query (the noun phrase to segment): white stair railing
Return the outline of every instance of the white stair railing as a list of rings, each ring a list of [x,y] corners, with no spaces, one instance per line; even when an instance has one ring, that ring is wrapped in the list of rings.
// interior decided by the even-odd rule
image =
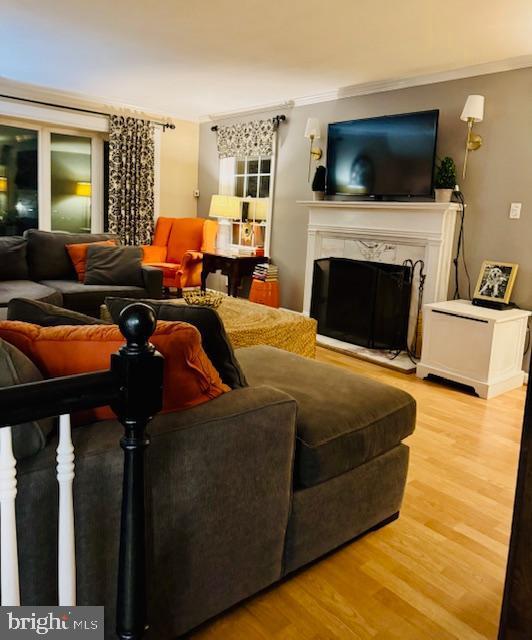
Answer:
[[[59,440],[57,450],[57,479],[59,486],[58,566],[58,589],[60,606],[76,606],[76,573],[73,495],[74,463],[74,448],[72,443],[70,415],[61,415],[59,422]],[[1,569],[0,574],[1,602],[2,606],[20,606],[18,551],[16,522],[15,501],[17,493],[16,468],[16,460],[13,454],[11,426],[0,429],[0,555]]]
[[[58,549],[58,589],[60,606],[76,606],[76,574],[75,539],[73,496],[74,464],[74,448],[72,443],[70,415],[61,415],[59,423],[59,439],[57,451],[57,478],[59,486],[59,526]]]
[[[15,504],[15,498],[17,493],[16,464],[12,446],[12,431],[11,427],[0,428],[0,551],[1,573],[0,579],[1,593],[1,606],[20,606],[20,601],[18,555]]]

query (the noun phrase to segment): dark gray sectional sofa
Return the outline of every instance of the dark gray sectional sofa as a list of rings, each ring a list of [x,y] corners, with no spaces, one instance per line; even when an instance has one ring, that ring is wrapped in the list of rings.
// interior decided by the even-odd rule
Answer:
[[[342,370],[264,345],[236,350],[236,356],[249,384],[190,410],[156,416],[150,425],[151,445],[147,451],[149,545],[148,582],[150,628],[147,639],[168,640],[175,638],[354,538],[395,518],[401,506],[408,465],[408,447],[401,442],[415,429],[415,402],[406,392]],[[78,605],[105,605],[106,639],[114,638],[117,565],[123,455],[119,442],[124,429],[114,420],[75,428],[73,436],[76,453],[75,504]],[[55,476],[56,437],[52,437],[41,451],[19,462],[17,508],[21,573],[22,603],[30,605],[57,603],[57,484]]]
[[[162,298],[162,271],[143,265],[142,270],[144,286],[85,285],[79,282],[65,247],[66,244],[92,242],[117,238],[111,234],[72,234],[57,232],[47,232],[32,229],[25,232],[24,237],[11,236],[7,237],[0,237],[0,319],[5,319],[8,302],[14,298],[27,298],[50,303],[94,316],[98,316],[100,307],[106,296],[118,295],[136,298]]]

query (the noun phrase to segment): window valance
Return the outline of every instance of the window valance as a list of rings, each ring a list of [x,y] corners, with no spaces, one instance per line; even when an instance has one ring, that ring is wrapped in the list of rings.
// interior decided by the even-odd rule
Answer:
[[[265,120],[258,120],[226,126],[219,126],[217,129],[217,143],[218,153],[220,158],[236,157],[248,157],[271,156],[273,152],[273,139],[276,128],[273,119],[267,119]]]

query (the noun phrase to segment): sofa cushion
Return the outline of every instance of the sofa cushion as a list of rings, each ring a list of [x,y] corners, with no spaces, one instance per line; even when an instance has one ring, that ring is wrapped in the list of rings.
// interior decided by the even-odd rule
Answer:
[[[28,268],[26,258],[27,244],[24,238],[17,236],[0,237],[0,280],[27,280],[29,276]]]
[[[91,243],[78,243],[65,245],[67,252],[77,274],[78,281],[83,283],[85,279],[85,275],[87,258],[87,253],[88,247],[92,245],[105,246],[116,246],[117,242],[113,240],[108,240],[104,241]]]
[[[117,325],[44,327],[22,322],[4,321],[0,323],[0,337],[21,350],[39,369],[48,378],[109,369],[111,355],[124,345],[125,340]],[[150,341],[164,355],[163,412],[169,412],[192,407],[217,397],[230,390],[221,380],[218,373],[201,347],[201,339],[198,330],[189,324],[159,321]],[[98,407],[81,413],[83,422],[115,418],[110,407]],[[76,423],[80,423],[79,414]]]
[[[416,412],[415,400],[407,393],[399,389],[347,371],[339,367],[313,361],[291,353],[263,345],[238,349],[236,354],[250,385],[266,385],[278,388],[292,396],[298,402],[298,417],[295,474],[296,487],[310,487],[342,474],[391,449],[413,432]]]
[[[161,303],[159,300],[140,300],[151,306],[154,310],[159,320],[178,321],[190,323],[200,331],[203,348],[222,378],[223,382],[233,389],[248,386],[245,377],[236,357],[221,320],[217,312],[213,308],[169,303]],[[104,300],[113,322],[118,323],[120,313],[124,307],[134,302],[135,299],[109,297]]]
[[[7,320],[20,321],[38,325],[43,327],[68,325],[70,326],[81,325],[104,324],[110,324],[109,322],[67,309],[43,302],[24,298],[14,298],[8,303]]]
[[[62,305],[62,296],[60,292],[51,287],[28,280],[12,280],[10,281],[0,281],[0,308],[6,308],[10,300],[17,297],[21,297],[48,302],[52,304]]]
[[[119,241],[115,234],[74,234],[62,232],[52,232],[30,229],[23,234],[27,241],[27,256],[30,278],[37,281],[46,280],[73,280],[78,277],[66,249],[66,244],[87,243],[109,240]]]
[[[86,285],[75,280],[46,280],[41,283],[61,292],[63,299],[63,306],[70,309],[96,317],[98,317],[100,307],[104,302],[106,296],[122,296],[138,299],[146,296],[146,291],[143,287],[125,286],[99,285]]]
[[[21,384],[41,381],[43,378],[37,367],[33,364],[29,358],[11,344],[0,339],[0,387],[6,387]],[[55,418],[47,418],[17,425],[12,428],[12,437],[14,454],[17,459],[21,459],[34,455],[46,446],[47,438],[54,428]]]
[[[84,284],[89,285],[115,285],[143,286],[143,281],[141,265],[142,261],[142,248],[132,246],[104,246],[96,244],[88,247]]]

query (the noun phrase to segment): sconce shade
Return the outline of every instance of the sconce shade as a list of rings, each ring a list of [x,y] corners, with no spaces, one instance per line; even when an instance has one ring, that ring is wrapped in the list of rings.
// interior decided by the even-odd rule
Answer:
[[[471,119],[475,122],[482,122],[484,114],[484,104],[485,98],[481,95],[469,95],[464,106],[461,116],[461,120],[466,121]]]
[[[86,197],[91,197],[91,183],[89,182],[77,182],[76,185],[76,194],[77,196]]]
[[[234,196],[219,195],[217,194],[212,196],[210,205],[209,216],[217,218],[240,219],[241,217],[241,198]]]
[[[6,193],[8,189],[8,181],[7,177],[0,177],[0,193]]]
[[[308,139],[310,138],[319,139],[321,135],[320,123],[318,118],[308,118],[305,131],[304,137]]]
[[[262,221],[267,219],[269,202],[269,198],[254,198],[249,201],[248,220],[255,221]]]

